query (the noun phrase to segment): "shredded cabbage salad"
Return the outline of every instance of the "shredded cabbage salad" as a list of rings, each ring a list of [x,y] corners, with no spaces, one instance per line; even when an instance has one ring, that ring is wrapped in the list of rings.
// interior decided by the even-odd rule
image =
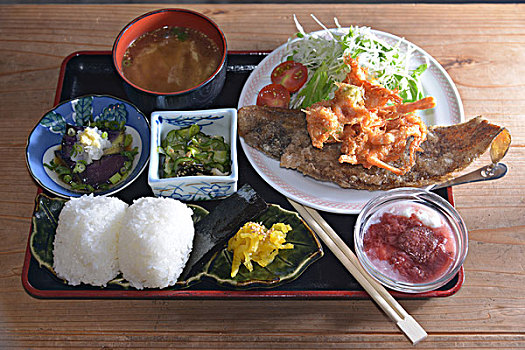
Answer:
[[[350,69],[344,62],[343,57],[349,55],[353,58],[358,58],[360,65],[367,68],[370,75],[378,83],[391,90],[397,89],[404,102],[413,102],[424,97],[423,88],[419,79],[420,75],[427,69],[428,63],[423,63],[413,70],[409,67],[411,56],[415,49],[414,46],[402,39],[393,46],[378,38],[369,27],[351,27],[343,30],[335,17],[334,20],[337,27],[337,31],[332,31],[327,28],[312,15],[312,16],[323,29],[321,33],[306,34],[294,14],[294,20],[298,31],[296,40],[290,39],[286,47],[284,57],[288,60],[292,60],[304,64],[308,69],[308,80],[301,90],[291,97],[290,108],[306,108],[317,102],[332,98],[336,87],[335,82],[343,81]],[[406,45],[406,50],[400,47],[404,41]]]

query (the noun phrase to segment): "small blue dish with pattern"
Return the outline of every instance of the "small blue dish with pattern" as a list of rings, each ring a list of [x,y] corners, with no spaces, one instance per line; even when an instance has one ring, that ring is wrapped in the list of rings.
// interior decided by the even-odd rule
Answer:
[[[151,116],[151,150],[148,177],[148,183],[156,196],[168,197],[184,201],[195,201],[219,199],[230,195],[237,191],[238,172],[236,144],[237,132],[237,109],[225,108],[217,109],[190,111],[167,111],[153,112]],[[198,124],[202,132],[210,136],[218,135],[223,137],[225,142],[230,145],[231,171],[229,175],[219,176],[213,175],[185,176],[165,178],[161,178],[159,174],[160,155],[158,151],[162,141],[171,130],[189,127],[194,124]]]
[[[45,114],[32,131],[28,139],[26,149],[26,160],[28,168],[32,176],[39,185],[46,190],[58,196],[66,198],[79,197],[86,193],[72,189],[68,184],[61,181],[58,175],[43,164],[50,164],[55,157],[55,151],[60,149],[63,136],[66,130],[66,125],[85,126],[88,120],[124,122],[126,134],[131,134],[132,138],[131,148],[136,148],[138,152],[134,159],[127,176],[108,189],[95,191],[94,195],[108,195],[116,193],[131,184],[144,170],[148,162],[150,150],[150,127],[147,119],[136,107],[125,101],[111,96],[101,95],[88,95],[63,102]]]

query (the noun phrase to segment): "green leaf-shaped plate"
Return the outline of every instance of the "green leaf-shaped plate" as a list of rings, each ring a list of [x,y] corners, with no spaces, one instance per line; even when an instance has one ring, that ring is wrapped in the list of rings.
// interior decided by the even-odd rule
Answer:
[[[174,286],[167,289],[176,289],[185,288],[198,282],[205,277],[210,278],[220,284],[238,289],[244,289],[260,287],[273,287],[296,279],[311,264],[323,256],[323,251],[320,243],[311,230],[296,213],[285,210],[276,205],[270,205],[268,209],[254,220],[270,228],[274,223],[281,222],[291,225],[293,230],[288,232],[286,241],[294,244],[294,249],[286,250],[281,250],[273,262],[264,268],[255,263],[251,273],[242,264],[235,278],[230,277],[231,269],[232,253],[227,251],[226,243],[220,250],[213,255],[200,271],[185,281],[180,281]],[[30,240],[31,253],[41,267],[45,267],[54,274],[53,267],[53,244],[59,215],[67,199],[53,198],[41,193],[36,198],[37,204],[33,217],[33,229]],[[207,210],[199,206],[189,205],[193,212],[194,223],[198,221],[208,214]],[[129,283],[119,276],[108,284],[113,285],[118,285],[125,289],[129,288]]]
[[[231,279],[231,270],[233,253],[228,251],[226,245],[214,255],[204,267],[201,274],[210,277],[220,284],[245,289],[259,287],[272,287],[296,279],[312,263],[323,256],[321,244],[311,230],[295,212],[287,211],[276,205],[270,205],[268,209],[252,221],[260,222],[268,228],[279,222],[289,224],[293,230],[287,233],[286,242],[294,245],[293,249],[280,250],[274,261],[264,268],[253,261],[253,269],[251,273],[242,263],[237,275]]]

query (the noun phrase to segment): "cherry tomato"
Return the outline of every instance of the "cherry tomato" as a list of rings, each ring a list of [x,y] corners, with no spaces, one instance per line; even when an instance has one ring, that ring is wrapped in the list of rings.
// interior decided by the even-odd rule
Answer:
[[[271,79],[272,83],[284,85],[283,86],[291,93],[297,92],[305,83],[307,79],[308,73],[307,68],[303,64],[293,61],[289,60],[282,63],[275,67],[271,74]]]
[[[282,85],[278,84],[269,84],[261,89],[258,95],[256,104],[262,106],[279,107],[288,108],[290,101],[290,94],[288,90]]]

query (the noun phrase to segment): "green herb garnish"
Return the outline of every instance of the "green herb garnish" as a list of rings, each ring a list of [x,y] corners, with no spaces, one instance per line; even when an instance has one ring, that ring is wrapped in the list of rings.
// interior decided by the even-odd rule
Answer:
[[[188,33],[182,29],[177,27],[171,29],[172,34],[178,38],[178,40],[182,41],[182,42],[186,41],[188,37]]]

